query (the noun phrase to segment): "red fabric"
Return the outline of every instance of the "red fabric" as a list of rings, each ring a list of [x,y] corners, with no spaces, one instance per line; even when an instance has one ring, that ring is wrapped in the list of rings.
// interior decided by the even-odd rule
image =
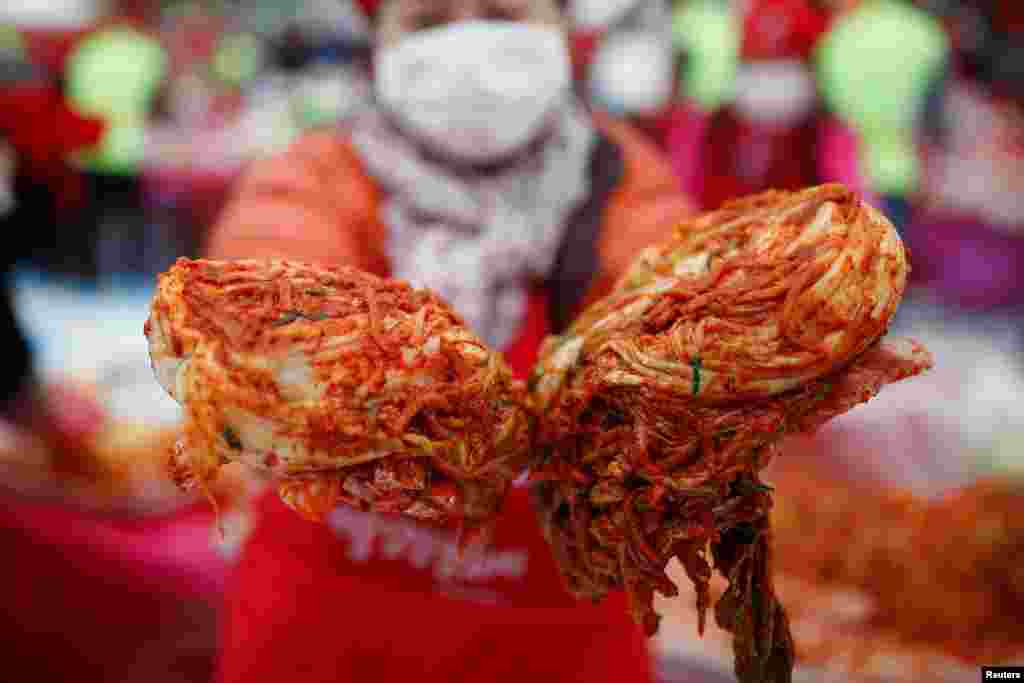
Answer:
[[[383,518],[342,508],[333,524],[318,525],[302,520],[271,495],[262,500],[259,512],[262,518],[250,540],[225,602],[229,617],[218,679],[226,683],[259,682],[404,681],[589,682],[651,681],[651,666],[642,633],[624,619],[627,604],[620,593],[597,605],[574,601],[565,591],[534,518],[525,489],[516,489],[508,501],[486,561],[476,558],[457,564],[454,532],[426,530],[400,518]]]
[[[674,173],[683,191],[687,196],[698,198],[700,194],[705,148],[704,143],[712,114],[694,101],[680,100],[674,122],[666,137],[667,154]]]
[[[659,111],[652,114],[633,117],[630,122],[643,133],[662,151],[667,150],[672,131],[678,126],[687,124],[692,114],[689,106],[682,101],[674,100]]]
[[[786,59],[809,59],[819,39],[828,29],[828,15],[806,0],[754,0],[744,17],[741,56],[746,61]]]
[[[356,0],[356,3],[361,10],[369,17],[374,17],[381,4],[381,0]]]
[[[70,30],[61,30],[26,28],[19,29],[20,34],[24,41],[28,55],[33,62],[49,71],[53,75],[62,74],[67,60],[74,48],[95,28],[91,26]]]
[[[671,127],[666,134],[668,154],[684,192],[689,196],[704,197],[702,206],[715,206],[731,193],[739,191],[740,181],[733,177],[738,171],[729,171],[728,158],[736,168],[743,164],[736,155],[753,152],[729,145],[723,140],[725,134],[736,122],[723,126],[720,116],[710,115],[695,104],[679,104],[674,113]],[[861,194],[871,204],[878,205],[878,201],[869,190],[861,168],[859,150],[861,142],[856,133],[835,117],[825,115],[816,122],[816,172],[806,177],[803,163],[795,163],[797,170],[786,182],[792,184],[805,181],[809,184],[829,182],[841,183]],[[767,147],[778,151],[771,153],[777,155],[785,151],[786,136],[782,134],[777,142],[766,142]],[[709,131],[713,119],[716,124],[715,136],[712,140]],[[765,129],[767,141],[774,138],[770,129]],[[796,155],[786,163],[795,162],[804,155]],[[767,187],[768,180],[759,184]],[[718,148],[724,144],[726,149]]]
[[[994,24],[1000,27],[1010,35],[1018,36],[1024,33],[1024,5],[1017,0],[1004,0],[1001,2],[997,2],[995,11],[996,19]]]
[[[55,86],[34,84],[9,88],[0,92],[0,133],[4,134],[18,155],[20,170],[38,182],[49,186],[56,196],[61,208],[67,209],[78,204],[83,199],[83,191],[78,174],[73,171],[68,164],[69,158],[74,151],[98,143],[103,131],[103,124],[97,119],[83,117],[70,108]]]
[[[519,337],[503,352],[506,361],[517,377],[526,379],[536,359],[538,350],[543,340],[550,330],[550,323],[547,306],[547,297],[541,289],[530,293],[527,313]]]
[[[714,115],[709,125],[704,144],[702,182],[699,194],[701,206],[706,209],[715,209],[727,200],[771,189],[794,190],[816,184],[819,177],[817,161],[818,130],[817,121],[812,118],[797,126],[770,126],[749,121],[737,115],[732,107],[727,107]]]
[[[408,520],[339,509],[330,524],[311,524],[283,506],[272,492],[261,501],[254,535],[249,539],[226,598],[227,621],[218,679],[222,683],[324,683],[332,681],[507,682],[522,683],[650,681],[653,675],[645,637],[628,619],[624,594],[614,595],[599,605],[576,601],[566,592],[532,510],[526,489],[516,488],[509,497],[485,561],[471,557],[460,565],[455,558],[455,532],[424,528]],[[533,293],[521,336],[506,352],[506,359],[520,377],[524,378],[548,329],[545,296]],[[488,567],[507,570],[488,577]]]
[[[603,37],[603,31],[576,31],[570,37],[570,52],[574,81],[582,83],[586,80],[595,55]]]
[[[213,648],[183,653],[176,648],[194,632],[212,641],[216,614],[210,609],[221,593],[226,566],[211,544],[212,515],[205,504],[164,517],[142,519],[112,518],[71,509],[62,504],[31,502],[6,496],[0,502],[0,548],[7,560],[0,564],[0,599],[4,606],[0,619],[0,655],[5,663],[4,680],[73,681],[82,683],[122,680],[145,680],[153,683],[173,680],[205,680],[212,666]]]
[[[143,191],[146,200],[154,209],[161,206],[174,206],[183,211],[189,225],[206,227],[214,224],[230,197],[232,187],[238,176],[237,169],[203,168],[199,166],[172,166],[155,164],[143,170]]]

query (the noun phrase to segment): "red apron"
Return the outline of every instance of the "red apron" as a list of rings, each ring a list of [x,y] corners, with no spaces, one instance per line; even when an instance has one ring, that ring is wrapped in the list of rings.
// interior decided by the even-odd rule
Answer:
[[[458,560],[455,532],[429,528],[400,517],[373,515],[339,507],[324,525],[308,523],[287,508],[272,494],[258,504],[256,525],[228,587],[219,680],[226,682],[429,681],[588,682],[650,681],[653,675],[645,638],[628,616],[624,594],[616,594],[599,605],[575,601],[563,588],[556,566],[537,523],[525,488],[516,488],[508,499],[491,545]],[[529,367],[548,326],[543,297],[534,296],[522,336],[505,356],[521,377]]]

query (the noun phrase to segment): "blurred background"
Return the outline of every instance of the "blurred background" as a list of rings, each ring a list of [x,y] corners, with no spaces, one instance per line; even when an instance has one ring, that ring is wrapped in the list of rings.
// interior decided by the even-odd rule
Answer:
[[[45,446],[25,439],[15,427],[0,429],[0,465],[12,504],[0,506],[0,537],[34,540],[34,556],[18,556],[3,584],[13,590],[3,628],[35,634],[40,644],[71,638],[91,681],[207,681],[215,654],[218,599],[247,524],[243,502],[253,483],[240,473],[222,483],[220,528],[205,500],[178,494],[166,480],[160,458],[181,415],[152,377],[142,328],[156,276],[180,256],[198,256],[235,180],[251,161],[278,153],[304,132],[337,127],[373,103],[370,26],[349,0],[244,0],[158,2],[154,0],[4,0],[0,5],[0,218],[5,228],[12,302],[39,375],[52,400],[101,424],[90,448],[101,476],[64,475],[46,463]],[[835,180],[854,186],[892,218],[912,253],[912,283],[894,331],[920,339],[935,353],[937,369],[841,419],[805,447],[823,458],[847,451],[881,462],[892,486],[927,500],[983,477],[1016,478],[1024,469],[1024,379],[1021,350],[1024,259],[1024,5],[1016,0],[599,0],[568,3],[575,87],[587,106],[630,121],[669,160],[679,185],[702,209],[768,187],[797,187]],[[657,644],[663,680],[730,680],[729,667],[696,640],[685,604],[673,608]],[[87,626],[98,615],[132,604],[101,633]],[[100,642],[118,640],[131,656],[105,657]]]

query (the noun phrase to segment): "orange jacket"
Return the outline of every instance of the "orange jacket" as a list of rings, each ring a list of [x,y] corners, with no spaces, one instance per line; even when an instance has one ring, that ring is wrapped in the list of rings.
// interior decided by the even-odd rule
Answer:
[[[383,193],[365,169],[358,153],[342,134],[319,132],[305,136],[278,158],[255,163],[242,178],[220,219],[208,237],[205,255],[211,258],[286,258],[330,264],[352,265],[382,275],[389,271],[385,248],[387,231],[380,214]],[[605,204],[596,246],[597,268],[591,275],[588,292],[575,307],[607,291],[641,249],[657,241],[693,209],[691,203],[683,196],[669,163],[652,144],[626,125],[601,115],[594,115],[598,131],[621,152],[622,176]]]

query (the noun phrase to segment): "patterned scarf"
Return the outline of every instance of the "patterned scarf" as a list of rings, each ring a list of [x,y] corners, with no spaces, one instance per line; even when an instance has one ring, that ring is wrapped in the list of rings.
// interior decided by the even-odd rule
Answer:
[[[597,137],[582,106],[572,100],[559,110],[548,137],[528,153],[500,170],[463,172],[450,165],[428,158],[415,142],[398,130],[388,118],[374,109],[353,120],[351,136],[370,173],[387,192],[383,216],[389,228],[388,252],[394,277],[437,292],[461,314],[474,331],[495,348],[503,348],[513,341],[525,316],[529,283],[549,275],[573,212],[590,193],[589,158]]]

